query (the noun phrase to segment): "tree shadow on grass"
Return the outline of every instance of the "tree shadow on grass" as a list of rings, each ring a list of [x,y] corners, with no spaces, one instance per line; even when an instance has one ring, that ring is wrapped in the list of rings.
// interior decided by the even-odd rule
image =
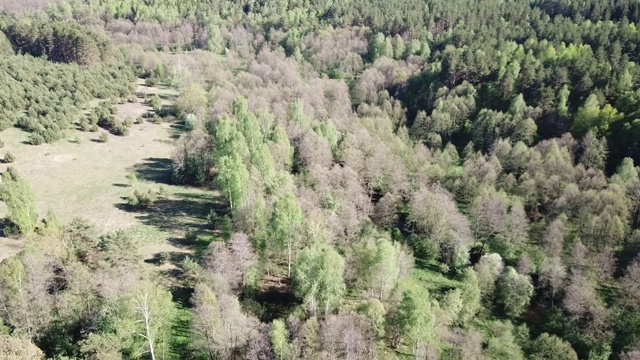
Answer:
[[[150,158],[146,158],[143,163],[134,165],[132,168],[133,171],[139,179],[165,184],[169,184],[171,180],[171,167],[172,163],[171,159],[165,158],[156,158],[152,157]]]
[[[180,192],[174,194],[169,197],[156,200],[152,205],[145,209],[136,209],[132,207],[125,202],[114,205],[121,210],[136,213],[136,218],[142,223],[170,233],[175,233],[176,230],[181,231],[187,231],[186,236],[170,238],[169,242],[177,247],[191,249],[195,247],[202,246],[201,242],[204,235],[210,235],[212,231],[207,221],[207,217],[212,210],[223,212],[226,207],[224,203],[220,199],[215,197],[215,193],[198,193]]]

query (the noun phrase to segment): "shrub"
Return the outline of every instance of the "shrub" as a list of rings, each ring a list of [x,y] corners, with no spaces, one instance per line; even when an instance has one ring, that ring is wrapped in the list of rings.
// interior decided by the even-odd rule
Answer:
[[[171,257],[170,253],[166,252],[161,252],[159,255],[159,259],[161,263],[167,263],[171,258]]]
[[[143,209],[147,208],[152,205],[157,199],[158,193],[150,189],[146,191],[140,191],[135,189],[132,194],[128,199],[128,204],[135,208]]]
[[[129,127],[128,127],[123,123],[116,123],[111,127],[111,131],[114,135],[121,136],[127,136],[129,133]]]
[[[156,114],[154,114],[152,120],[153,123],[156,124],[160,124],[162,122],[162,118]]]
[[[184,127],[185,129],[190,131],[194,129],[198,126],[198,121],[199,121],[195,114],[187,114],[184,119]]]
[[[91,131],[91,128],[96,124],[92,124],[87,118],[82,118],[79,122],[79,126],[81,130],[87,132]]]
[[[134,123],[137,124],[143,124],[144,122],[144,118],[142,116],[138,116],[135,121]]]
[[[7,163],[13,163],[15,161],[15,157],[12,153],[8,152],[7,152],[4,157],[4,162]]]
[[[196,243],[198,239],[198,235],[196,231],[192,230],[188,230],[186,233],[185,237],[185,241],[190,244],[192,244]]]
[[[99,141],[104,143],[108,142],[109,138],[108,134],[106,132],[102,132],[99,136]]]
[[[34,133],[29,136],[29,143],[33,145],[39,145],[44,143],[45,141],[44,137],[43,136],[39,134]]]
[[[126,176],[126,177],[132,185],[135,185],[137,182],[138,181],[137,176],[135,173],[131,173]]]
[[[153,108],[156,113],[160,111],[162,107],[162,102],[160,97],[156,94],[147,100],[147,104]]]
[[[5,144],[1,139],[0,142],[0,148],[4,148]]]
[[[157,83],[157,79],[154,77],[150,77],[146,79],[145,80],[145,85],[151,87],[156,85]]]
[[[124,122],[124,125],[128,128],[130,128],[133,124],[134,120],[129,116],[128,115]]]
[[[219,225],[219,224],[221,221],[220,217],[218,215],[215,210],[212,209],[209,213],[207,217],[207,220],[209,224],[213,230],[216,230]]]

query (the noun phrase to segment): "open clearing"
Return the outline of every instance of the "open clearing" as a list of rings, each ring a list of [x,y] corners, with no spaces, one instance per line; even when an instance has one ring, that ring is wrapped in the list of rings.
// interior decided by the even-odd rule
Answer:
[[[55,211],[62,222],[66,223],[76,217],[88,219],[103,231],[126,229],[143,240],[142,255],[148,260],[163,252],[187,255],[193,251],[191,246],[184,246],[179,240],[190,230],[202,230],[213,201],[213,192],[205,190],[169,185],[171,157],[179,130],[167,123],[155,124],[146,122],[142,124],[134,124],[128,136],[122,137],[110,135],[107,144],[96,141],[100,133],[77,132],[68,138],[79,137],[79,143],[62,140],[55,143],[36,146],[27,144],[28,134],[17,128],[10,128],[0,134],[5,146],[0,152],[1,158],[8,150],[16,156],[16,161],[9,165],[15,167],[30,183],[35,193],[39,214],[43,217],[50,208]],[[126,207],[126,197],[132,193],[134,186],[140,190],[164,188],[167,194],[146,211],[132,211]],[[139,96],[137,103],[128,103],[117,105],[119,118],[123,119],[127,116],[136,117],[150,110]],[[19,240],[0,238],[0,260],[18,252],[24,244]],[[166,99],[172,95],[170,91],[140,86],[137,92],[151,94],[158,93]],[[6,206],[0,202],[0,217],[6,216]],[[132,184],[126,177],[131,174],[136,174],[137,180]],[[4,172],[8,165],[0,163],[0,171]]]

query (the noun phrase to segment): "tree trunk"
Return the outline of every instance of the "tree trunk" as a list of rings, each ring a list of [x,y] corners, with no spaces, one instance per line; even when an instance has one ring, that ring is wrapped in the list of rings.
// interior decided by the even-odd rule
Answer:
[[[291,278],[291,269],[292,251],[292,240],[289,236],[288,245],[288,278]]]

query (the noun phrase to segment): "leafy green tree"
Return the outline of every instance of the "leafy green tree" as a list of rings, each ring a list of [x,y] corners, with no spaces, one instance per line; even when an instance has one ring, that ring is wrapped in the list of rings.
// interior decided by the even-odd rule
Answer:
[[[317,309],[321,310],[326,314],[339,307],[346,290],[346,286],[344,282],[344,275],[345,265],[344,260],[337,251],[327,244],[317,243],[310,247],[301,251],[293,267],[293,278],[296,294],[303,299],[308,308],[314,311]]]
[[[236,214],[238,213],[238,208],[241,207],[249,195],[251,185],[249,172],[242,161],[238,156],[224,156],[219,159],[218,170],[218,181],[220,185],[230,201],[231,210]]]
[[[626,188],[638,181],[639,178],[637,169],[635,168],[633,159],[627,157],[622,160],[621,164],[617,168],[615,174],[611,178],[611,182],[618,184]]]
[[[354,247],[354,251],[358,263],[356,272],[360,282],[365,286],[371,296],[383,301],[387,299],[397,282],[405,276],[403,267],[411,268],[412,262],[402,248],[398,242],[394,243],[385,238],[381,238],[374,241],[373,239],[366,239]]]
[[[402,37],[398,34],[394,37],[393,42],[393,58],[396,59],[402,59],[405,53],[406,49],[404,41]]]
[[[510,316],[519,316],[526,308],[529,305],[534,288],[528,276],[524,275],[518,274],[515,269],[511,267],[507,267],[504,272],[499,283],[498,293],[500,301],[504,307],[505,312]]]
[[[272,322],[270,331],[269,332],[269,338],[273,349],[276,354],[277,358],[281,360],[290,358],[289,332],[286,327],[285,323],[281,319],[277,319]]]
[[[375,332],[377,336],[381,338],[385,336],[385,322],[386,310],[383,304],[377,299],[372,299],[358,307],[357,311],[367,317],[371,323]]]
[[[9,167],[6,172],[2,175],[2,182],[0,185],[0,197],[7,207],[8,211],[7,218],[11,224],[15,225],[20,233],[25,234],[33,233],[36,229],[38,218],[34,193],[26,179],[20,176],[14,168]]]
[[[125,305],[127,310],[126,317],[120,318],[120,323],[121,331],[130,331],[133,336],[131,349],[133,353],[141,355],[148,353],[152,360],[163,357],[163,354],[169,350],[172,342],[171,331],[176,314],[175,304],[172,301],[171,293],[148,281],[143,281],[138,286],[134,293],[129,296]]]
[[[565,118],[569,116],[569,107],[568,100],[570,93],[568,86],[565,84],[560,90],[558,94],[558,100],[557,111],[559,116],[563,118]]]
[[[481,290],[478,282],[478,278],[474,270],[470,268],[467,268],[463,271],[462,284],[460,288],[461,292],[462,304],[458,317],[459,322],[464,325],[473,319],[481,308]]]
[[[554,335],[550,335],[547,333],[543,333],[532,342],[531,349],[529,349],[532,354],[528,357],[531,359],[540,360],[577,360],[578,356],[573,349],[570,344],[564,341],[560,338]]]
[[[492,324],[491,333],[487,343],[486,353],[492,358],[497,359],[506,359],[523,360],[525,357],[522,349],[519,345],[516,337],[514,333],[514,326],[509,322],[501,322],[497,321]]]
[[[181,90],[180,94],[176,100],[176,106],[179,112],[184,115],[189,114],[199,114],[203,112],[204,107],[207,103],[207,94],[205,90],[197,83],[192,83],[187,86]]]
[[[303,217],[301,208],[295,196],[289,194],[280,198],[275,202],[271,220],[272,231],[272,236],[278,249],[285,249],[287,256],[287,276],[291,277],[291,269],[295,248],[301,244],[295,244],[300,241],[303,228]]]
[[[608,104],[601,108],[600,108],[598,99],[595,94],[591,94],[585,101],[583,105],[576,114],[572,128],[572,133],[577,137],[582,137],[591,129],[597,137],[605,134],[613,122],[617,121],[620,117],[617,110]]]
[[[389,313],[387,320],[388,333],[394,346],[398,346],[402,340],[410,346],[415,356],[430,340],[435,323],[435,317],[431,305],[430,297],[428,291],[418,284],[411,284],[408,289],[403,290],[400,302],[394,310]]]

